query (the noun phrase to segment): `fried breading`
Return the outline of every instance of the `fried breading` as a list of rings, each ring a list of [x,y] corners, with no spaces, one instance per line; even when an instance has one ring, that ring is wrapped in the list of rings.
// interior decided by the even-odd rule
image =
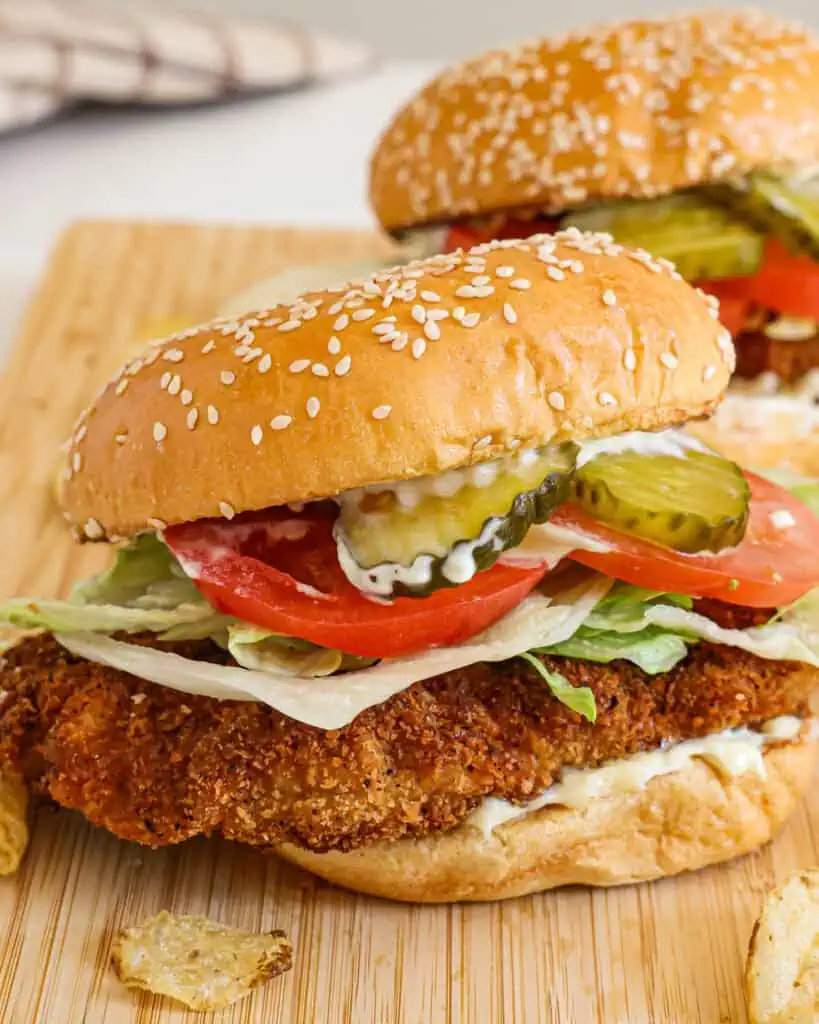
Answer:
[[[766,371],[774,372],[782,381],[793,383],[810,371],[819,368],[819,336],[810,340],[794,342],[773,339],[761,332],[746,332],[738,335],[735,339],[737,356],[736,375],[742,378],[751,379]]]
[[[650,677],[626,661],[606,665],[546,656],[543,663],[595,692],[599,717],[593,726],[557,701],[536,672],[520,658],[499,664],[479,664],[421,682],[361,715],[344,729],[327,732],[295,722],[265,705],[188,696],[73,657],[47,635],[28,639],[7,653],[0,675],[0,690],[9,691],[0,709],[0,755],[19,767],[34,788],[121,837],[155,847],[214,832],[263,847],[285,840],[322,852],[455,827],[487,794],[523,802],[552,784],[566,765],[589,766],[664,743],[763,721],[782,714],[806,715],[819,673],[801,664],[767,661],[728,647],[698,644],[673,671]],[[208,642],[176,647],[184,655],[224,661],[225,654]]]

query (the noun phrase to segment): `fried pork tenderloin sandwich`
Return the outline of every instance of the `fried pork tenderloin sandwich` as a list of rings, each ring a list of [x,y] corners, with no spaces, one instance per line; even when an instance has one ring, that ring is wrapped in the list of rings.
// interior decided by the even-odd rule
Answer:
[[[734,390],[749,397],[731,397],[705,436],[719,439],[734,457],[772,465],[789,458],[795,469],[819,476],[819,411],[804,408],[819,400],[819,36],[780,17],[751,11],[711,10],[704,13],[607,25],[484,54],[442,73],[398,112],[378,143],[371,166],[371,202],[386,231],[428,251],[445,251],[492,238],[517,237],[571,226],[610,232],[622,243],[674,261],[683,276],[721,299],[722,320],[735,337],[738,357]],[[785,394],[775,403],[759,402],[758,395]]]
[[[712,301],[666,266],[598,235],[570,232],[486,244],[378,273],[362,283],[304,295],[295,302],[190,330],[157,344],[123,369],[82,416],[70,441],[64,493],[65,514],[85,540],[124,541],[110,570],[77,586],[68,601],[13,600],[0,607],[5,622],[46,630],[8,650],[0,676],[0,754],[24,774],[32,788],[123,838],[155,847],[210,833],[270,849],[332,881],[391,898],[421,901],[489,900],[571,883],[607,885],[663,876],[733,857],[764,843],[790,814],[808,784],[817,751],[810,719],[818,665],[819,521],[801,499],[706,449],[675,428],[718,403],[734,366],[734,349]]]

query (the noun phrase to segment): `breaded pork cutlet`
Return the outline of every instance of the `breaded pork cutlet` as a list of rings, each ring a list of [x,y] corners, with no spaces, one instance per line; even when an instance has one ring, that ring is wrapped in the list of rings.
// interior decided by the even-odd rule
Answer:
[[[554,699],[538,674],[523,661],[476,665],[419,683],[377,708],[369,709],[343,729],[328,732],[293,722],[265,705],[191,697],[73,657],[50,638],[38,636],[10,651],[0,675],[0,688],[8,691],[0,715],[0,753],[23,767],[30,783],[39,791],[125,839],[155,847],[218,831],[232,839],[265,847],[285,840],[317,851],[352,849],[365,843],[423,835],[457,826],[485,795],[523,802],[558,781],[564,766],[589,767],[666,744],[742,726],[753,727],[780,715],[806,716],[819,671],[796,663],[767,661],[735,649],[702,643],[671,671],[651,677],[626,661],[603,665],[557,657],[542,657],[544,665],[594,692],[599,716],[594,726]],[[223,658],[219,648],[207,643],[182,649],[201,658]]]

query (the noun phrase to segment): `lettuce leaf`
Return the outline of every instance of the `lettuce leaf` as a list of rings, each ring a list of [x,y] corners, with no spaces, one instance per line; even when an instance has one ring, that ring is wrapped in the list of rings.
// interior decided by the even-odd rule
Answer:
[[[76,633],[153,632],[168,640],[196,639],[216,634],[225,629],[229,620],[215,612],[184,573],[168,549],[155,534],[146,532],[138,535],[131,543],[119,550],[111,568],[77,585],[67,600],[38,600],[19,597],[0,604],[0,622],[22,629],[44,629],[57,633]]]
[[[596,721],[597,712],[595,698],[592,690],[588,687],[575,687],[562,674],[550,670],[538,659],[529,653],[523,653],[520,657],[529,663],[545,681],[554,697],[570,709],[574,711],[592,723]]]
[[[370,667],[323,678],[304,678],[296,674],[271,673],[196,661],[165,651],[111,639],[97,634],[56,634],[57,641],[78,656],[131,673],[140,678],[189,693],[225,699],[260,701],[296,720],[321,729],[340,729],[366,709],[381,703],[418,681],[480,662],[500,662],[519,656],[521,652],[563,641],[573,635],[594,606],[605,596],[612,584],[608,578],[584,571],[566,574],[558,573],[492,627],[459,645],[432,649],[402,658],[384,660]]]
[[[305,678],[318,678],[330,675],[338,671],[346,671],[374,664],[376,659],[358,657],[335,650],[320,647],[306,641],[270,633],[247,624],[236,621],[228,627],[227,648],[238,664],[247,669],[279,675],[295,675]]]
[[[573,637],[538,652],[604,663],[619,659],[629,660],[649,674],[669,671],[687,655],[687,642],[675,632],[647,622],[645,612],[648,607],[661,604],[687,609],[693,607],[692,599],[682,595],[666,594],[619,582],[611,588],[609,593],[590,613]]]

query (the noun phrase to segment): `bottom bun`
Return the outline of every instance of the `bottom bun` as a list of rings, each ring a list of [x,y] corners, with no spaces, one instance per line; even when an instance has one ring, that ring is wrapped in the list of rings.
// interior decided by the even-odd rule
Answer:
[[[789,396],[751,396],[729,394],[709,419],[687,424],[686,430],[706,444],[747,468],[784,468],[802,476],[819,477],[819,408],[806,400]]]
[[[284,858],[338,885],[388,899],[417,902],[485,901],[510,898],[570,884],[608,886],[645,881],[703,867],[745,854],[769,840],[788,818],[810,782],[819,746],[815,740],[771,748],[765,753],[766,778],[751,773],[725,777],[700,759],[681,771],[653,779],[643,789],[593,801],[585,809],[547,808],[497,828],[489,839],[472,826],[462,825],[451,831],[419,839],[377,844],[352,851],[319,854],[287,844],[276,849]]]

